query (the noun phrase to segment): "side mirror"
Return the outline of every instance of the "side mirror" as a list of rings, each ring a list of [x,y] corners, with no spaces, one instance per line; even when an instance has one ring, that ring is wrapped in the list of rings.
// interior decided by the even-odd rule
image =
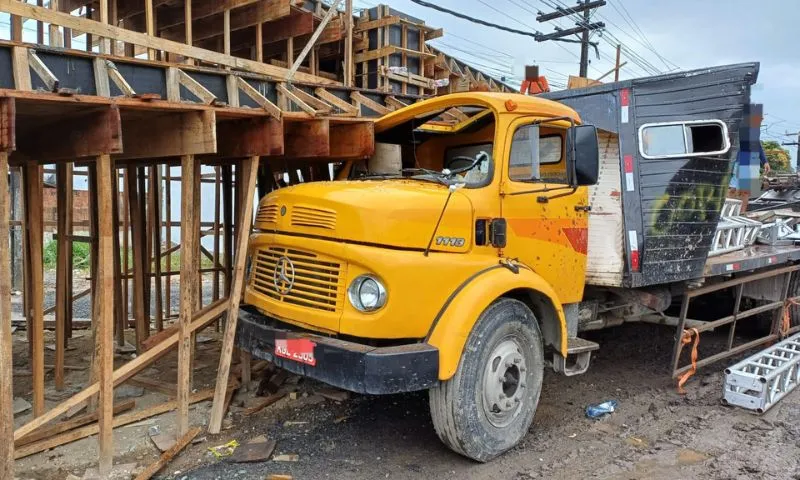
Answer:
[[[570,184],[574,186],[585,186],[594,185],[598,182],[599,172],[599,148],[596,128],[592,125],[578,125],[568,129],[567,142],[568,166],[570,173]]]

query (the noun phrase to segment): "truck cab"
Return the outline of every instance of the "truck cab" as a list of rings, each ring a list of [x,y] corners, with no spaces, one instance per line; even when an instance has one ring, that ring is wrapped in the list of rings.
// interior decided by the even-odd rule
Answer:
[[[358,393],[381,394],[429,389],[432,419],[439,436],[453,450],[479,461],[487,461],[514,446],[527,433],[539,400],[546,355],[565,374],[585,370],[591,345],[579,341],[565,319],[564,306],[580,302],[584,292],[588,233],[588,187],[598,178],[598,145],[595,127],[583,124],[575,110],[554,101],[514,94],[471,92],[429,99],[389,114],[375,123],[375,154],[370,158],[339,165],[335,181],[306,183],[276,190],[261,199],[249,248],[250,259],[237,345],[288,370]],[[568,355],[580,351],[581,361],[569,367]]]

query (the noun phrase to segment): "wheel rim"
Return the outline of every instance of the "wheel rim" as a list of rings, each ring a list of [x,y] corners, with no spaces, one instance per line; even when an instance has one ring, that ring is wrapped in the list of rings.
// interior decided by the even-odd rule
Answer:
[[[513,338],[506,338],[497,345],[493,350],[486,365],[483,378],[483,407],[486,417],[491,424],[499,428],[505,427],[512,423],[521,411],[524,402],[525,380],[527,365],[523,349],[517,340]]]

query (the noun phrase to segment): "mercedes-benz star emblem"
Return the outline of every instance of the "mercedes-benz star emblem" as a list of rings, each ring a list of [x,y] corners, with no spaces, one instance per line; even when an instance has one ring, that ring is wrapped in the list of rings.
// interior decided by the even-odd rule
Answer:
[[[293,288],[295,280],[295,269],[291,260],[287,256],[282,256],[277,260],[273,276],[273,281],[276,291],[281,295],[287,295]]]

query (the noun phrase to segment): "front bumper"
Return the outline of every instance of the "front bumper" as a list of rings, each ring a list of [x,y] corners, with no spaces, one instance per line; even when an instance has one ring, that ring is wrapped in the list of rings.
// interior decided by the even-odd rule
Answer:
[[[418,343],[389,347],[375,347],[292,329],[288,326],[262,314],[249,306],[240,308],[237,328],[236,341],[238,346],[258,358],[270,361],[276,365],[294,373],[318,380],[339,388],[359,393],[376,394],[390,394],[428,389],[438,383],[439,361],[438,349],[426,343]],[[276,339],[306,339],[315,343],[313,355],[316,363],[312,365],[277,356],[275,352]]]

